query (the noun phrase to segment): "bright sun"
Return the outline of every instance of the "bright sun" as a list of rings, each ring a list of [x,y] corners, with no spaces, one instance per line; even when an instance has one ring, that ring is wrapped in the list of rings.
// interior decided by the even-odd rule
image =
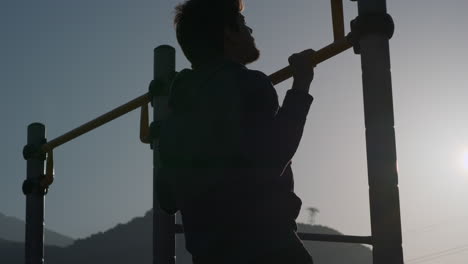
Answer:
[[[462,164],[464,169],[467,170],[468,170],[468,151],[466,151],[463,153],[463,157]]]

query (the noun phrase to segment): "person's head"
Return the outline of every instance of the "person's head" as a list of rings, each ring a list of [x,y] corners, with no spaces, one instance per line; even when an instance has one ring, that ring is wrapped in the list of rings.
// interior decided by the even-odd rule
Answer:
[[[244,16],[240,13],[244,10],[243,0],[188,0],[183,3],[178,5],[175,10],[176,12],[174,22],[176,29],[177,39],[187,59],[192,63],[192,67],[196,68],[209,62],[219,58],[227,58],[245,65],[257,60],[260,54],[258,49],[256,48],[254,39],[251,35],[252,31],[245,23]]]

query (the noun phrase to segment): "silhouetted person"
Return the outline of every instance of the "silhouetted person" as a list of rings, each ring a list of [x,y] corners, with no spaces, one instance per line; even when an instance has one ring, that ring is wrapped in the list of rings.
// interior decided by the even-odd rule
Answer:
[[[312,264],[312,259],[296,234],[297,226],[295,220],[299,214],[302,202],[294,193],[291,160],[299,145],[308,112],[313,99],[308,92],[313,76],[314,65],[307,59],[314,50],[308,50],[290,57],[289,61],[294,73],[293,87],[287,93],[281,108],[279,106],[277,93],[266,75],[259,71],[249,70],[244,66],[259,59],[259,51],[256,47],[251,29],[245,24],[242,0],[189,0],[177,7],[175,21],[178,41],[186,57],[192,64],[192,70],[185,69],[177,75],[172,85],[169,105],[172,111],[169,117],[162,125],[160,142],[161,168],[157,181],[157,193],[161,208],[171,214],[180,209],[185,232],[186,248],[192,255],[195,264],[219,263],[252,264]]]

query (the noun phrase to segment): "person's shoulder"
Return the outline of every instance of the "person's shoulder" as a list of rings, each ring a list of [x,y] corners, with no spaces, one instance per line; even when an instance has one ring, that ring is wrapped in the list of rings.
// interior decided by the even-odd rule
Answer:
[[[265,107],[265,109],[269,109],[276,113],[279,106],[278,100],[278,96],[275,88],[270,79],[266,74],[261,71],[256,70],[244,69],[239,79],[241,83],[240,90],[244,91],[243,95],[247,98],[246,100],[250,102],[255,107]],[[262,102],[261,104],[258,102]]]
[[[247,68],[245,68],[241,70],[241,74],[245,77],[251,80],[255,80],[259,81],[270,82],[269,77],[264,73],[262,71],[249,69]]]
[[[265,73],[261,72],[261,71],[244,68],[244,69],[240,70],[238,77],[242,84],[246,86],[259,86],[265,88],[272,88],[273,86],[269,78]]]

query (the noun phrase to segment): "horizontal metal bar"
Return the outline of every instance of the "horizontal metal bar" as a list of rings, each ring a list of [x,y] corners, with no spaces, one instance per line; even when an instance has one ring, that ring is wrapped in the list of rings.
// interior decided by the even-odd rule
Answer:
[[[102,115],[95,119],[86,123],[83,125],[68,132],[63,135],[56,138],[43,145],[41,149],[45,152],[48,152],[53,149],[65,143],[70,141],[79,136],[88,132],[113,120],[144,105],[150,103],[150,97],[149,93],[147,93],[123,105],[118,107],[111,111]]]
[[[372,245],[372,237],[370,236],[356,236],[336,235],[322,234],[302,233],[297,233],[298,237],[302,240],[309,241],[334,242],[341,243],[348,243],[367,244]],[[177,224],[175,225],[175,229],[177,234],[182,234],[184,233],[184,229],[182,224]]]
[[[349,40],[349,37],[343,37],[343,39],[339,40],[317,51],[311,58],[315,64],[321,63],[331,58],[352,47],[352,45]],[[274,73],[269,76],[271,82],[276,85],[292,77],[292,69],[288,66]]]
[[[334,41],[338,41],[343,38],[344,38],[345,35],[344,22],[343,1],[344,0],[331,0],[332,15],[333,27],[334,37]]]
[[[301,240],[312,241],[332,242],[347,243],[367,244],[371,245],[373,244],[372,239],[372,237],[368,236],[363,237],[361,236],[355,236],[337,235],[321,234],[301,233],[297,233],[297,234]]]

